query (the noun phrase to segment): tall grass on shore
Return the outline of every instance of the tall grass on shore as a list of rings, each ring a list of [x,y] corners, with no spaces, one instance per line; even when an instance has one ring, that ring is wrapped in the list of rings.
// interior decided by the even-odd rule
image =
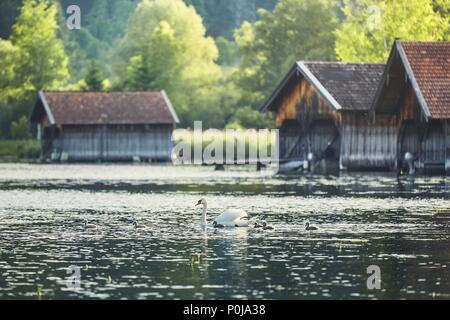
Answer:
[[[191,164],[220,164],[233,162],[238,164],[255,163],[260,159],[266,159],[275,155],[277,137],[275,131],[265,130],[230,130],[232,131],[209,130],[201,132],[191,130],[179,129],[174,132],[172,139],[175,146],[173,155],[175,163],[190,163],[182,160],[191,159]],[[202,162],[193,162],[198,160],[199,156]],[[209,156],[209,163],[205,156]],[[190,152],[190,157],[185,154]],[[201,155],[198,154],[201,149]]]

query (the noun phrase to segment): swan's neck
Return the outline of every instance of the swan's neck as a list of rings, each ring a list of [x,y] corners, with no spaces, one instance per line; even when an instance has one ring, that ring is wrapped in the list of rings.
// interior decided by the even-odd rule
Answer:
[[[203,204],[202,219],[201,221],[202,225],[206,225],[207,223],[206,215],[207,213],[207,204]]]

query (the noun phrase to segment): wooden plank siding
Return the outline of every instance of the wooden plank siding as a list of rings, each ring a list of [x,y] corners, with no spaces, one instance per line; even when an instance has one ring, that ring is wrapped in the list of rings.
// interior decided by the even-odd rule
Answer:
[[[370,169],[386,169],[391,170],[396,168],[397,164],[397,147],[398,127],[395,120],[390,117],[378,118],[376,122],[372,124],[368,124],[366,115],[363,113],[358,113],[344,112],[342,116],[342,127],[341,166],[350,170],[361,169],[367,170]]]
[[[170,161],[172,154],[172,133],[179,120],[171,103],[165,92],[39,92],[38,97],[30,117],[30,123],[38,125],[41,142],[41,161],[92,161]]]
[[[386,118],[390,117],[394,123],[399,129],[397,141],[398,154],[397,155],[398,166],[405,169],[407,165],[404,158],[407,151],[415,156],[416,168],[423,172],[442,172],[446,170],[447,149],[446,120],[432,119],[425,119],[425,118],[416,95],[411,84],[407,82],[402,93],[398,93],[399,97],[399,103],[392,108],[393,112],[391,115],[382,114],[377,116],[376,121],[382,118]]]
[[[64,126],[60,132],[59,137],[54,139],[53,150],[59,159],[64,153],[68,161],[132,161],[134,156],[142,160],[146,160],[169,161],[172,148],[171,136],[173,127],[169,125],[163,126],[157,126],[117,125],[115,126]]]
[[[280,129],[280,159],[293,159],[304,160],[310,151],[320,158],[327,158],[323,153],[326,151],[328,144],[334,142],[335,152],[339,155],[339,147],[340,139],[334,136],[339,135],[338,126],[340,119],[340,115],[329,108],[326,101],[321,97],[310,83],[306,80],[302,78],[283,98],[279,110],[276,114],[276,121],[277,125]],[[339,161],[338,156],[332,156],[337,161]]]
[[[280,131],[280,154],[282,162],[293,160],[308,161],[308,167],[314,169],[317,165],[324,169],[340,168],[349,170],[372,169],[391,169],[397,165],[397,141],[398,127],[392,118],[379,119],[373,123],[369,123],[368,113],[380,79],[386,65],[378,64],[332,62],[304,62],[298,61],[290,70],[261,108],[261,112],[271,112],[275,114],[276,124]]]
[[[446,120],[444,125],[445,131],[445,136],[446,152],[446,156],[445,169],[448,175],[449,173],[450,175],[450,120]]]
[[[412,165],[421,172],[430,173],[450,173],[450,136],[448,126],[450,115],[450,57],[450,42],[440,41],[435,42],[427,41],[406,41],[396,40],[392,48],[388,63],[371,106],[371,114],[375,116],[376,121],[381,117],[391,117],[396,121],[399,129],[398,140],[398,157],[399,168],[405,169],[408,165],[405,160],[405,153],[411,153],[414,159]]]
[[[282,160],[292,159],[305,160],[309,152],[313,153],[317,160],[335,161],[344,169],[353,170],[384,169],[388,170],[395,169],[397,165],[397,140],[399,128],[394,117],[378,117],[375,123],[370,124],[365,112],[338,111],[331,108],[327,102],[306,79],[301,79],[294,85],[290,85],[289,89],[285,91],[276,114],[276,123],[280,130],[280,155]]]

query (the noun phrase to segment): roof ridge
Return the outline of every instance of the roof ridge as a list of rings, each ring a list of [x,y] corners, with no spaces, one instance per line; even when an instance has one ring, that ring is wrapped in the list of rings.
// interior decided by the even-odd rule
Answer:
[[[419,43],[430,44],[450,44],[450,41],[442,40],[407,40],[397,40],[397,42],[406,43],[416,43],[421,44]]]
[[[68,90],[42,90],[43,93],[68,93],[87,94],[100,94],[119,93],[123,94],[128,93],[153,93],[157,93],[161,94],[161,91],[88,91],[74,90],[76,91]]]
[[[377,62],[352,62],[332,61],[310,61],[298,60],[297,63],[310,64],[325,64],[323,65],[330,64],[349,65],[378,65],[383,66],[387,64],[382,62],[375,63]]]

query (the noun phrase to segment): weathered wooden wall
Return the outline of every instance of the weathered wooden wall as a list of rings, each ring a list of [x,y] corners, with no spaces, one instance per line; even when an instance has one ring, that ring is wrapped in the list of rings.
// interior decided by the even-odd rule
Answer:
[[[426,171],[431,170],[445,170],[446,156],[446,145],[444,127],[444,121],[436,120],[432,120],[427,124],[425,136],[422,142],[422,148],[421,152],[420,157],[421,162],[423,162],[423,167]]]
[[[276,123],[280,130],[280,155],[281,159],[295,159],[302,160],[306,159],[308,153],[312,152],[318,159],[327,158],[338,161],[340,139],[338,138],[340,117],[339,113],[335,112],[329,107],[324,99],[317,93],[312,85],[307,81],[303,79],[298,82],[290,86],[286,91],[276,114]]]
[[[448,145],[450,141],[447,129],[447,124],[448,120],[425,120],[420,107],[415,93],[410,84],[409,84],[398,106],[398,114],[397,116],[399,129],[398,142],[398,158],[400,166],[405,167],[404,156],[406,152],[411,152],[416,158],[416,165],[419,170],[427,171],[450,171],[449,158]]]
[[[300,126],[300,123],[296,120],[291,120],[285,119],[280,129],[279,145],[280,149],[280,159],[296,159],[303,160],[305,151],[304,150],[305,145],[302,139],[303,137]]]
[[[377,117],[375,123],[369,124],[365,113],[359,112],[343,112],[342,117],[342,135],[341,158],[341,165],[348,169],[392,169],[396,168],[397,162],[397,147],[398,127],[395,118],[391,117]]]
[[[339,111],[333,110],[317,92],[309,82],[303,79],[286,91],[276,116],[277,124],[280,128],[281,158],[306,159],[308,153],[312,152],[318,160],[336,161],[343,167],[350,170],[361,169],[388,169],[395,168],[397,157],[397,146],[398,126],[393,118],[378,118],[374,124],[369,124],[366,113],[362,112]]]
[[[448,121],[444,120],[435,120],[425,121],[413,89],[409,85],[399,100],[397,111],[388,115],[378,115],[373,123],[369,123],[365,112],[351,111],[337,111],[332,109],[308,81],[303,79],[289,85],[284,92],[276,116],[276,122],[280,130],[280,155],[282,160],[291,159],[305,160],[309,152],[313,153],[317,160],[324,159],[334,161],[339,161],[341,167],[350,170],[363,170],[378,169],[394,170],[400,167],[405,169],[407,165],[404,159],[406,152],[411,152],[416,158],[416,167],[424,171],[445,169],[450,173],[450,131]]]
[[[445,169],[448,175],[449,173],[450,175],[450,120],[446,120],[445,123],[445,133],[446,139],[445,137],[446,145],[446,158]]]
[[[172,147],[171,137],[173,126],[169,125],[160,125],[156,126],[146,125],[129,125],[89,126],[64,126],[54,138],[52,142],[52,151],[59,157],[63,156],[64,160],[71,161],[131,161],[134,157],[138,157],[142,160],[170,160]],[[43,141],[52,139],[48,137]]]

